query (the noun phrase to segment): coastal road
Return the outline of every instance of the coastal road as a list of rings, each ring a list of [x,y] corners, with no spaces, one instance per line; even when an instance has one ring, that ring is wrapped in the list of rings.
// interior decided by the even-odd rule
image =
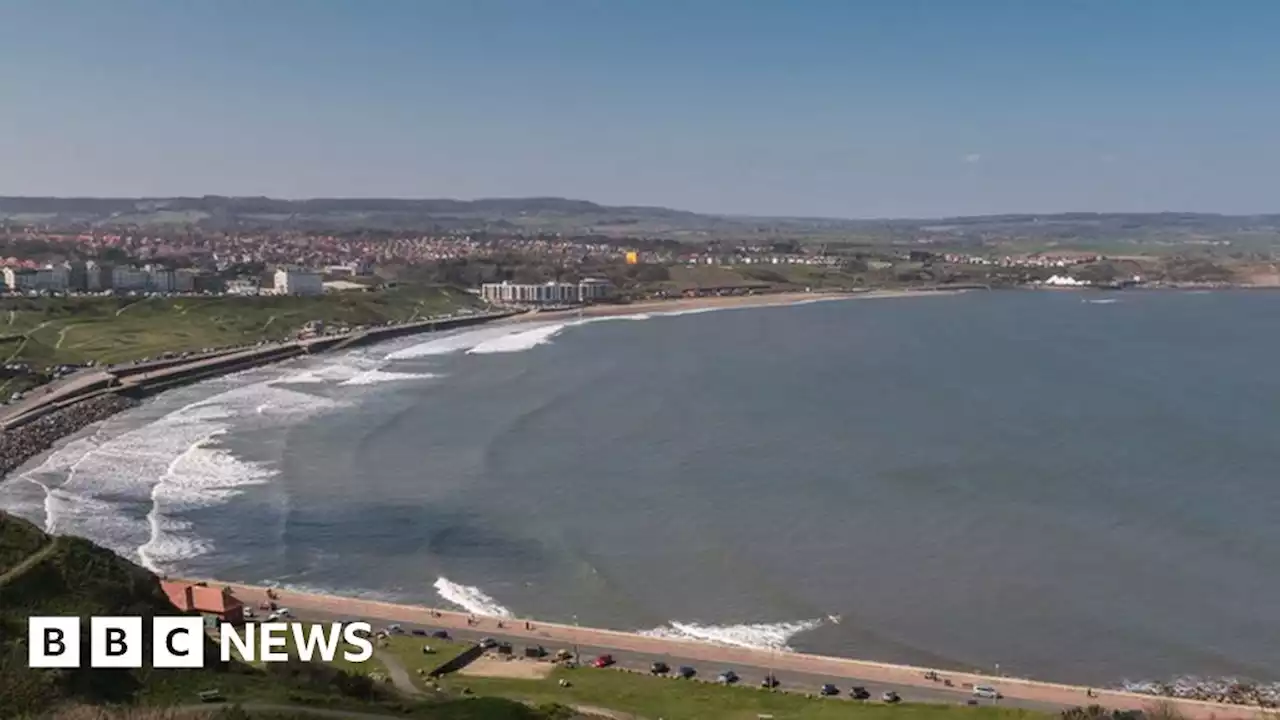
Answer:
[[[712,664],[705,660],[686,656],[679,653],[649,653],[619,650],[599,645],[546,644],[496,628],[489,630],[459,629],[448,626],[404,622],[400,624],[407,634],[418,628],[427,632],[445,628],[453,639],[475,643],[485,638],[511,643],[515,657],[521,657],[525,647],[542,645],[551,656],[561,649],[578,653],[582,663],[587,664],[597,657],[608,654],[614,658],[616,669],[648,674],[654,662],[665,662],[673,671],[686,664],[696,669],[698,680],[713,681],[724,671],[731,670],[741,677],[737,684],[752,692],[771,671],[779,683],[779,690],[801,694],[817,694],[822,685],[829,683],[839,688],[843,699],[851,700],[850,691],[855,686],[863,686],[872,696],[872,702],[878,702],[885,691],[896,691],[905,702],[964,705],[972,698],[970,691],[957,687],[949,690],[939,682],[932,687],[898,684],[816,673],[799,672],[781,667],[770,668],[737,664]],[[301,620],[309,622],[349,622],[368,619],[357,616],[305,609],[299,606],[286,606]],[[1066,709],[1065,705],[1017,699],[977,700],[982,705],[999,705],[1053,713]],[[524,628],[523,620],[503,621],[509,627]],[[432,637],[421,637],[423,645],[431,645]],[[375,629],[383,629],[387,623],[373,622]]]
[[[756,683],[770,667],[792,687],[811,689],[831,681],[847,693],[851,685],[895,689],[908,701],[960,703],[969,700],[969,685],[993,685],[1005,695],[1002,704],[1043,709],[1057,709],[1095,704],[1118,710],[1143,710],[1158,702],[1167,702],[1191,720],[1260,718],[1258,708],[1184,699],[1162,698],[1114,690],[1090,691],[1087,687],[934,669],[942,679],[951,679],[955,690],[923,676],[929,669],[862,660],[714,645],[690,641],[648,637],[632,633],[535,621],[527,628],[523,619],[504,619],[500,629],[495,618],[475,617],[471,626],[467,614],[410,605],[278,590],[278,603],[307,618],[363,619],[379,627],[395,622],[407,627],[442,628],[467,639],[482,636],[507,639],[519,648],[527,644],[540,644],[552,651],[578,645],[583,655],[606,652],[643,670],[653,659],[661,659],[672,665],[687,664],[696,667],[703,678],[731,668],[743,676],[745,683]],[[265,598],[266,588],[231,584],[236,595],[254,607]]]

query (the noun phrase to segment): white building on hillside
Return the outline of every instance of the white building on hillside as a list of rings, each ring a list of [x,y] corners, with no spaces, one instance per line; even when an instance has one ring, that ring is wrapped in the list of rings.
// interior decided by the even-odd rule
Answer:
[[[285,295],[315,295],[324,294],[323,277],[317,272],[293,268],[278,268],[274,276],[274,290],[276,294]]]
[[[612,285],[606,280],[586,279],[578,283],[556,282],[548,282],[544,284],[488,283],[482,284],[480,295],[487,301],[495,304],[518,305],[567,305],[597,301],[609,297],[612,292]]]

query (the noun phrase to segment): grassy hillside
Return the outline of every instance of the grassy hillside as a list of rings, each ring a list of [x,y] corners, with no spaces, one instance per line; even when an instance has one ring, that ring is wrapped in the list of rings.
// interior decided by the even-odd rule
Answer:
[[[469,293],[446,287],[408,287],[376,292],[339,293],[313,297],[270,296],[230,297],[130,298],[126,297],[14,298],[0,300],[0,363],[22,361],[38,368],[64,363],[74,364],[92,360],[105,364],[156,356],[165,351],[180,352],[290,338],[309,322],[319,320],[331,326],[357,326],[406,321],[453,312],[461,307],[477,307],[480,301]],[[0,379],[0,395],[20,389],[18,379]]]
[[[404,701],[389,688],[364,677],[315,663],[294,662],[257,668],[238,663],[220,663],[215,645],[207,645],[205,669],[32,669],[27,667],[27,618],[31,615],[138,615],[175,614],[153,574],[86,540],[68,537],[50,538],[29,522],[0,513],[0,648],[0,719],[27,718],[94,716],[83,706],[136,708],[193,705],[200,690],[219,689],[229,700],[268,707],[297,708],[318,707],[344,709],[355,712],[448,720],[547,720],[551,714],[499,698],[465,699],[446,697],[417,702]],[[87,622],[81,631],[87,637]]]

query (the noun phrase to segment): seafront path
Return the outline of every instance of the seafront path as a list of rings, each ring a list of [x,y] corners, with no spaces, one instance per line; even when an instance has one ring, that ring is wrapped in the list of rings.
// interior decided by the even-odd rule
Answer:
[[[1176,698],[1163,698],[1114,690],[1094,689],[1071,685],[808,654],[724,646],[516,618],[495,618],[409,605],[275,589],[277,603],[303,620],[363,620],[375,623],[398,623],[405,626],[460,631],[459,636],[484,636],[546,646],[550,650],[577,646],[582,652],[612,652],[621,663],[629,653],[645,659],[663,659],[674,667],[683,664],[695,665],[703,677],[733,668],[745,677],[744,669],[756,669],[761,677],[771,669],[783,680],[808,679],[807,690],[813,693],[822,682],[844,683],[841,689],[847,693],[849,685],[861,684],[878,692],[880,688],[897,689],[907,702],[967,702],[975,685],[993,685],[1006,697],[1000,703],[1045,711],[1097,704],[1112,709],[1143,710],[1158,702],[1169,702],[1188,718],[1199,720],[1226,720],[1262,717],[1263,711],[1252,707]],[[237,598],[255,607],[267,598],[265,587],[206,580],[210,586],[230,586]],[[931,671],[937,673],[938,681],[925,677]],[[945,686],[942,680],[951,680],[952,687]]]

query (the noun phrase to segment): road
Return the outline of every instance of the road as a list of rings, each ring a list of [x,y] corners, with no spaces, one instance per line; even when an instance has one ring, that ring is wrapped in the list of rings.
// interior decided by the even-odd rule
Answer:
[[[447,627],[451,637],[458,640],[476,642],[484,638],[511,643],[515,654],[521,655],[525,647],[541,645],[552,655],[562,649],[578,653],[584,664],[606,653],[613,657],[619,670],[630,670],[648,673],[654,662],[665,662],[673,671],[687,664],[697,670],[699,679],[712,680],[725,670],[732,670],[740,676],[739,685],[755,689],[772,668],[741,664],[710,664],[706,661],[673,653],[659,654],[620,650],[593,645],[546,644],[532,641],[526,637],[496,629],[470,630]],[[843,697],[849,700],[852,687],[863,686],[876,701],[887,691],[897,692],[905,702],[944,704],[966,704],[971,698],[970,692],[959,688],[948,689],[939,683],[936,687],[923,687],[783,669],[771,670],[780,683],[779,690],[798,693],[817,694],[822,685],[829,683],[839,688]],[[290,606],[291,611],[302,621],[317,622],[349,622],[368,619]],[[979,700],[983,704],[995,704],[1053,713],[1066,709],[1065,705],[1017,699],[1004,699],[999,701]],[[403,622],[399,623],[407,633],[419,628],[429,633],[445,626]],[[512,620],[505,623],[523,628],[523,621]],[[383,628],[386,624],[373,622],[375,629]],[[430,644],[430,637],[422,637],[423,644]]]
[[[1040,709],[1057,709],[1095,704],[1118,710],[1143,710],[1158,702],[1168,702],[1190,720],[1254,719],[1260,716],[1259,708],[1177,698],[1159,698],[1142,694],[1009,677],[995,677],[959,671],[906,666],[866,660],[726,646],[645,636],[633,633],[536,621],[526,628],[524,619],[506,619],[500,629],[497,618],[469,618],[466,614],[411,605],[279,590],[279,603],[309,617],[326,616],[338,619],[362,619],[378,625],[397,622],[405,626],[441,627],[473,637],[478,633],[509,638],[516,644],[539,643],[552,650],[579,643],[585,653],[605,651],[645,666],[655,657],[674,665],[686,662],[713,676],[725,668],[733,668],[749,682],[757,682],[769,667],[774,667],[793,684],[808,689],[833,680],[846,691],[850,685],[903,688],[897,691],[909,700],[959,702],[968,700],[967,690],[974,685],[995,685],[1006,697],[1000,703]],[[266,588],[232,584],[236,595],[255,606],[263,599]],[[953,690],[924,676],[930,670],[953,682]]]

